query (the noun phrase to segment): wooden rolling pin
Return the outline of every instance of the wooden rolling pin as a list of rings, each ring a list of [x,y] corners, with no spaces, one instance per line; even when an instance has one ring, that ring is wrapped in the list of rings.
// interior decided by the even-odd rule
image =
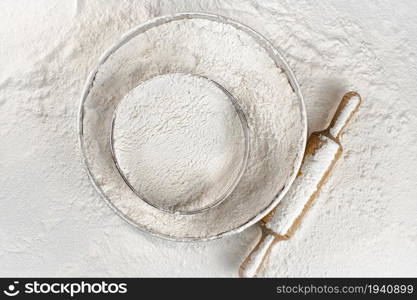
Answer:
[[[240,277],[255,277],[269,253],[272,246],[275,242],[289,239],[297,228],[305,214],[318,194],[319,190],[333,168],[342,151],[342,147],[339,141],[340,136],[347,123],[358,108],[361,102],[360,96],[355,92],[348,92],[342,99],[328,128],[323,131],[313,133],[308,140],[302,165],[298,174],[289,191],[273,211],[262,220],[262,236],[259,242],[241,265],[239,272]]]

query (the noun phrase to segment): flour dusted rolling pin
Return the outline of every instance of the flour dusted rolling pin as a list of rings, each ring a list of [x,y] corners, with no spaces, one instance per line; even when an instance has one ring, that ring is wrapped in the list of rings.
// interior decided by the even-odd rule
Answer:
[[[343,98],[328,128],[323,131],[313,133],[308,140],[304,157],[300,172],[286,195],[277,206],[273,212],[263,219],[262,236],[259,242],[242,264],[239,273],[241,277],[256,277],[258,271],[268,255],[271,247],[274,243],[279,241],[288,240],[297,228],[305,214],[318,194],[319,190],[334,166],[342,151],[342,146],[340,145],[339,138],[348,121],[349,121],[359,106],[361,101],[360,96],[354,92],[348,92]]]

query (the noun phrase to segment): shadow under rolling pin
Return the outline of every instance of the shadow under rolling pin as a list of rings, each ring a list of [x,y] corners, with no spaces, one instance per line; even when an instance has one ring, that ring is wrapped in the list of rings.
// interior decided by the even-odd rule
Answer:
[[[319,191],[340,156],[342,151],[342,147],[339,141],[340,136],[346,125],[358,108],[361,102],[360,96],[355,92],[348,92],[343,97],[328,128],[324,131],[312,133],[307,143],[304,159],[298,175],[285,196],[273,211],[262,220],[262,236],[259,242],[243,262],[240,267],[239,273],[240,277],[255,277],[269,254],[270,250],[274,243],[284,240],[288,240],[297,228]]]

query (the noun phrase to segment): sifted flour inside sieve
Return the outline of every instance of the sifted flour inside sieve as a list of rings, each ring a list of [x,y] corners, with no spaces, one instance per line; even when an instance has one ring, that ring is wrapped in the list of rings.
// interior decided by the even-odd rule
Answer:
[[[113,151],[118,167],[128,183],[142,199],[157,207],[170,212],[188,213],[199,212],[219,203],[226,198],[237,184],[246,163],[247,151],[245,119],[242,120],[234,104],[234,99],[213,82],[203,77],[177,73],[173,73],[155,77],[141,84],[126,95],[116,109],[113,124]]]
[[[283,71],[286,67],[271,47],[250,31],[238,25],[210,19],[216,17],[200,15],[190,18],[187,14],[157,19],[125,34],[115,47],[106,53],[94,76],[84,104],[83,135],[86,159],[96,187],[119,212],[132,223],[141,228],[164,237],[187,240],[213,238],[253,223],[266,212],[288,186],[294,176],[301,160],[306,137],[306,127],[303,108],[297,94],[289,83],[288,75]],[[174,73],[197,75],[215,81],[233,95],[246,117],[250,139],[249,144],[250,153],[245,171],[232,193],[218,205],[201,213],[189,215],[168,213],[160,210],[140,199],[125,183],[114,166],[108,140],[110,134],[113,115],[119,104],[123,106],[128,94],[139,85],[157,76]],[[221,143],[210,144],[207,138],[205,150],[210,155],[191,153],[190,158],[198,158],[199,162],[192,167],[190,173],[178,161],[172,160],[171,165],[176,171],[158,176],[158,172],[152,169],[152,180],[148,182],[139,173],[129,172],[138,161],[127,157],[123,151],[117,154],[118,159],[123,160],[124,170],[136,187],[140,187],[155,198],[162,199],[162,206],[170,202],[175,208],[177,196],[192,200],[191,196],[196,191],[206,191],[205,184],[213,185],[214,181],[227,185],[221,178],[232,178],[222,171],[218,174],[206,168],[213,166],[220,170],[234,163],[233,142],[225,140]],[[180,123],[173,121],[166,123],[166,130],[175,132],[180,124],[192,125],[199,121],[186,111],[196,108],[191,96],[175,115],[184,118]],[[229,135],[227,122],[220,125],[211,116],[206,128],[213,125],[222,126],[220,132]],[[201,117],[217,107],[207,102],[199,113]],[[116,141],[123,150],[128,139],[118,139],[125,135],[119,131]],[[194,176],[199,167],[203,167],[205,175],[199,178]],[[166,84],[157,92],[172,95],[174,91],[161,91],[170,88]],[[165,114],[169,114],[162,105],[158,108]],[[208,204],[196,201],[198,208]],[[185,153],[193,149],[184,149],[178,152]],[[155,133],[160,134],[155,130],[158,126],[150,126]],[[164,152],[166,147],[153,153]],[[175,177],[177,184],[169,180]],[[168,101],[169,105],[180,102]],[[198,136],[203,137],[202,133],[197,130]],[[182,93],[178,88],[174,93]]]

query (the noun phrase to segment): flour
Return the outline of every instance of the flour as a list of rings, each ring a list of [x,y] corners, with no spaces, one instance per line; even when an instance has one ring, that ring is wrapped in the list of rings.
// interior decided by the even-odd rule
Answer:
[[[68,276],[72,277],[227,276],[236,276],[240,264],[258,234],[256,225],[230,237],[203,243],[174,243],[151,237],[134,229],[120,218],[104,203],[87,178],[78,145],[76,117],[78,113],[80,93],[88,75],[102,53],[128,30],[155,17],[179,12],[200,11],[222,14],[233,18],[256,29],[281,50],[293,69],[301,85],[307,108],[310,131],[325,129],[344,91],[357,90],[363,97],[362,106],[342,136],[343,154],[308,214],[292,239],[275,246],[261,275],[284,277],[326,276],[415,277],[417,245],[417,189],[416,185],[417,129],[416,80],[417,76],[416,5],[415,1],[272,1],[233,0],[215,1],[153,1],[81,1],[16,1],[2,0],[0,4],[0,88],[0,210],[0,274],[4,277]]]
[[[87,83],[80,113],[81,142],[91,177],[98,190],[125,219],[136,226],[157,235],[176,240],[212,239],[233,230],[241,229],[261,218],[289,186],[290,181],[294,178],[302,158],[306,134],[306,127],[303,108],[295,91],[289,83],[289,75],[284,72],[284,63],[272,59],[273,50],[264,45],[251,35],[251,31],[245,31],[238,26],[213,20],[211,16],[198,15],[191,18],[187,15],[178,15],[172,18],[160,18],[128,32],[112,47],[104,53],[97,70],[92,72]],[[183,140],[183,144],[208,134],[197,127],[198,119],[212,109],[206,105],[197,109],[198,115],[191,116],[188,112],[196,108],[191,104],[197,100],[182,93],[180,83],[170,89],[167,81],[167,91],[158,91],[155,96],[145,96],[160,98],[152,103],[169,99],[175,107],[160,105],[159,110],[165,119],[164,128],[168,133],[161,136],[157,120],[134,125],[142,132],[136,135],[154,136],[154,140],[142,145],[146,148],[151,145],[159,148],[161,144],[156,140],[165,139],[161,155],[157,151],[145,150],[150,155],[145,163],[126,158],[126,152],[134,153],[140,140],[126,138],[120,144],[122,149],[115,155],[123,160],[123,165],[133,169],[137,167],[136,174],[140,174],[140,168],[145,168],[141,177],[135,177],[129,170],[136,194],[124,181],[113,164],[108,138],[111,134],[111,121],[119,103],[123,104],[125,95],[142,83],[156,76],[173,74],[174,73],[190,74],[213,80],[231,94],[242,111],[246,120],[249,133],[248,145],[250,152],[244,172],[230,195],[218,205],[200,213],[189,215],[173,215],[155,207],[164,207],[168,210],[192,210],[207,206],[219,197],[209,195],[222,195],[234,176],[225,175],[228,169],[235,164],[234,158],[221,168],[217,177],[229,178],[221,184],[215,184],[204,175],[200,178],[194,174],[208,172],[197,165],[205,160],[202,147],[211,152],[209,160],[227,161],[230,154],[224,153],[224,147],[238,149],[233,139],[226,140],[223,134],[234,135],[233,131],[223,129],[225,116],[219,116],[224,120],[213,127],[206,124],[212,130],[218,128],[223,145],[216,143],[215,149],[209,139],[197,146],[197,152],[188,157],[198,162],[184,162],[173,160],[163,166],[164,162],[156,163],[161,170],[155,169],[156,155],[162,157],[167,149],[179,146],[170,132],[181,130],[186,125],[194,124],[195,128]],[[127,136],[121,130],[116,118],[118,137]],[[148,194],[154,200],[142,201],[137,194],[146,199]],[[236,153],[242,158],[242,152],[233,150],[228,153]],[[216,192],[208,192],[207,185]],[[127,96],[129,104],[134,97]],[[157,201],[157,205],[148,205],[153,201]],[[168,110],[178,110],[174,115]],[[167,173],[171,164],[172,174]],[[186,207],[180,208],[185,199]],[[124,151],[129,143],[130,151]],[[187,151],[179,150],[180,156]],[[171,97],[183,98],[177,101]],[[204,193],[209,193],[205,201]],[[169,180],[165,186],[164,179]],[[179,113],[180,119],[174,116]],[[219,134],[213,131],[210,135]]]
[[[205,78],[183,74],[174,73],[155,77],[141,84],[126,95],[116,110],[114,125],[114,146],[115,156],[121,169],[129,182],[141,198],[158,207],[170,211],[192,212],[211,207],[224,199],[233,190],[244,170],[246,159],[244,127],[229,96],[214,83]]]

